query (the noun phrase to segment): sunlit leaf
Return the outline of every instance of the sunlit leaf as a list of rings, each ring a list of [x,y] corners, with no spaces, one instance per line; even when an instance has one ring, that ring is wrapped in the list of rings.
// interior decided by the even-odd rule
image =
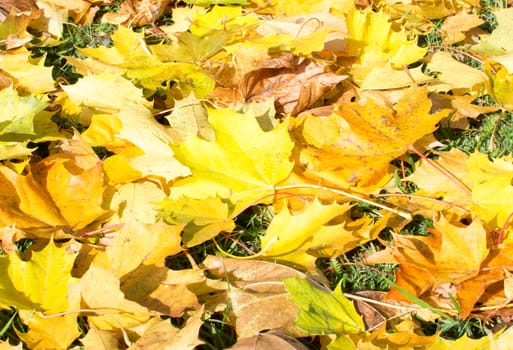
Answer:
[[[292,164],[289,160],[290,152],[293,144],[288,135],[286,122],[280,124],[273,130],[266,132],[262,131],[255,117],[249,113],[238,113],[229,109],[207,109],[210,123],[215,132],[215,141],[211,142],[195,137],[190,137],[183,143],[171,145],[177,159],[192,170],[192,177],[178,183],[172,190],[173,199],[183,195],[194,198],[206,198],[216,194],[222,198],[230,200],[237,208],[242,208],[247,205],[268,201],[273,193],[275,184],[285,179],[291,171]]]
[[[341,336],[363,332],[365,327],[362,318],[357,312],[352,302],[343,295],[339,286],[334,291],[330,292],[314,287],[308,280],[295,277],[284,281],[285,286],[295,303],[301,310],[296,319],[296,326],[312,335],[321,335],[332,334]]]

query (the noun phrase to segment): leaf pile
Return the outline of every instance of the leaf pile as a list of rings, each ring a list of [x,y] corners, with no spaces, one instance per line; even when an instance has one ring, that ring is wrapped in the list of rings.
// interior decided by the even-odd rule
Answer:
[[[483,8],[477,1],[381,1],[295,0],[143,1],[94,2],[88,1],[26,0],[0,3],[0,219],[2,243],[0,305],[6,315],[19,316],[16,335],[30,349],[70,348],[113,349],[190,349],[205,343],[199,335],[206,320],[221,312],[237,334],[234,349],[306,349],[296,338],[313,337],[325,349],[391,349],[502,348],[512,341],[513,333],[505,328],[486,338],[448,340],[438,333],[426,334],[416,320],[480,317],[485,321],[497,316],[507,323],[511,319],[513,248],[513,160],[507,156],[490,157],[474,150],[465,153],[436,138],[438,128],[463,132],[480,118],[498,115],[488,150],[500,147],[492,141],[497,127],[513,108],[513,48],[511,41],[513,9]],[[366,257],[365,264],[394,263],[398,266],[392,288],[386,294],[343,295],[340,284],[331,292],[318,267],[319,258],[336,258],[378,238],[384,248]],[[237,220],[245,211],[264,206],[273,213],[256,249],[242,257],[224,251],[217,239],[236,235]],[[71,28],[114,28],[111,33],[96,32],[99,43],[68,45],[65,32]],[[44,62],[56,51],[79,78],[69,82]],[[403,229],[420,216],[434,223],[423,235],[405,235]],[[208,242],[217,244],[217,254],[198,261],[190,252]],[[497,27],[487,33],[481,26],[489,16],[495,16]],[[419,37],[432,38],[435,32],[440,43],[419,44]],[[189,258],[189,267],[168,268],[185,257]],[[370,209],[356,215],[361,202]],[[25,242],[34,242],[27,250],[19,251]],[[10,348],[4,332],[1,347]],[[384,243],[381,232],[392,238]]]

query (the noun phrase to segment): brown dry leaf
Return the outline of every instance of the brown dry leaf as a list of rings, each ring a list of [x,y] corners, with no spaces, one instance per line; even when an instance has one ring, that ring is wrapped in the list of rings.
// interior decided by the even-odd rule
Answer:
[[[296,140],[297,164],[305,176],[326,181],[344,187],[350,185],[369,186],[377,183],[389,174],[390,161],[404,154],[413,143],[436,129],[436,123],[449,114],[447,109],[434,114],[430,113],[431,103],[427,96],[427,88],[412,88],[407,90],[392,109],[379,105],[373,99],[368,99],[365,104],[350,102],[340,104],[333,114],[325,118],[306,116],[293,120],[292,130]]]
[[[245,75],[240,87],[243,99],[247,102],[260,102],[274,97],[276,112],[283,113],[295,115],[309,107],[326,93],[334,88],[340,82],[347,78],[347,76],[339,75],[329,71],[326,65],[303,58],[299,58],[289,54],[278,58],[274,58],[264,61],[259,68]]]
[[[0,46],[6,50],[11,50],[22,46],[28,43],[32,40],[32,36],[25,31],[30,21],[39,17],[42,13],[33,0],[5,0],[0,3]]]
[[[284,333],[274,331],[262,333],[246,338],[239,338],[235,345],[229,348],[229,350],[307,350],[308,348],[296,339]]]
[[[163,13],[166,8],[169,4],[171,0],[132,0],[128,1],[123,1],[118,12],[109,12],[103,15],[101,20],[103,23],[122,24],[129,27],[136,26],[141,26],[154,23]]]
[[[91,6],[91,2],[84,0],[36,0],[37,6],[41,9],[43,14],[37,22],[31,23],[31,27],[35,28],[51,35],[52,38],[61,38],[63,27],[63,23],[69,22],[70,17],[76,24],[84,17]],[[57,44],[59,41],[52,39],[47,39],[47,44]]]
[[[230,284],[226,297],[231,308],[229,316],[234,323],[239,338],[250,337],[263,330],[279,328],[294,336],[304,336],[305,334],[293,326],[298,309],[291,299],[282,282],[286,278],[303,275],[298,271],[279,264],[254,260],[249,261],[209,256],[204,263],[207,269]]]
[[[3,0],[0,4],[0,22],[4,21],[9,13],[13,13],[14,15],[21,16],[33,16],[40,12],[34,0]]]
[[[479,26],[484,23],[484,22],[477,13],[468,13],[465,9],[456,14],[448,17],[446,17],[440,30],[442,34],[442,38],[444,42],[444,44],[449,45],[465,40],[466,37],[465,32],[467,32],[474,28]]]
[[[228,292],[228,298],[231,308],[230,312],[234,321],[236,330],[238,337],[242,338],[249,337],[263,330],[275,329],[279,328],[294,336],[305,336],[306,334],[297,329],[294,325],[294,321],[298,313],[299,309],[294,303],[282,284],[276,285],[277,281],[276,282],[262,283],[250,288],[239,289],[232,286]]]
[[[220,278],[225,278],[233,285],[239,288],[243,288],[248,285],[261,282],[266,282],[279,281],[296,276],[304,277],[304,274],[288,266],[266,261],[254,260],[242,260],[208,255],[202,264],[209,272]]]
[[[377,329],[384,325],[388,322],[388,326],[394,323],[394,320],[399,320],[401,316],[405,316],[404,309],[399,308],[394,305],[387,306],[387,302],[384,302],[387,293],[378,291],[361,291],[354,293],[358,297],[352,297],[347,293],[343,294],[350,299],[353,299],[356,307],[359,313],[362,317],[368,330],[373,329]]]

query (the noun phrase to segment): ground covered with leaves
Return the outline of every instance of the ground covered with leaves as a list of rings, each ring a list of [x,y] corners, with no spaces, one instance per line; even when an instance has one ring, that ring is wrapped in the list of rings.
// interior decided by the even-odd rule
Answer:
[[[471,0],[390,1],[386,0],[274,0],[108,1],[10,0],[0,2],[0,271],[0,349],[432,349],[512,349],[513,265],[513,43],[513,10],[508,3]]]

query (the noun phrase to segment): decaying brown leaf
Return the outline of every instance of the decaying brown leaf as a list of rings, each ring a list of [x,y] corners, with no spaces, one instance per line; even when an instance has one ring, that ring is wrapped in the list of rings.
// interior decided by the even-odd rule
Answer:
[[[332,72],[324,65],[304,58],[298,58],[291,55],[286,55],[281,57],[269,59],[261,63],[259,67],[245,75],[239,88],[241,92],[243,101],[248,102],[260,102],[273,97],[275,103],[276,112],[295,115],[312,105],[326,93],[332,89],[340,82],[347,78],[345,76],[336,74]]]

